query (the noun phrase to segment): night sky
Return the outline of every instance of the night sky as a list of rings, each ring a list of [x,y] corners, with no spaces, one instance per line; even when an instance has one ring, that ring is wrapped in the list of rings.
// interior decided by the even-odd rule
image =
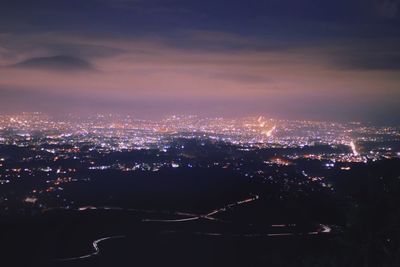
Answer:
[[[204,0],[200,1],[182,0],[25,0],[0,0],[0,112],[43,111],[55,114],[74,112],[86,113],[101,112],[126,113],[144,117],[156,117],[174,113],[220,116],[243,116],[260,114],[273,117],[326,120],[357,120],[400,124],[400,0],[290,0],[240,1]]]

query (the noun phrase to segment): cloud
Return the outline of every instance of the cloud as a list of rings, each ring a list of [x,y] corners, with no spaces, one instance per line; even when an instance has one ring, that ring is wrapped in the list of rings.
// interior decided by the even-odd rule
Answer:
[[[83,59],[71,56],[57,55],[58,56],[39,57],[29,58],[11,66],[15,68],[34,69],[38,69],[54,71],[90,71],[95,70],[91,63]]]
[[[365,40],[359,40],[355,39],[351,41],[340,43],[338,43],[332,47],[328,47],[324,52],[329,58],[330,63],[335,67],[345,70],[372,71],[400,71],[400,38],[392,38],[390,39],[380,39],[371,41]]]
[[[400,53],[367,53],[365,54],[352,55],[351,58],[336,60],[336,62],[339,62],[339,66],[343,67],[345,69],[365,70],[388,71],[400,71]]]
[[[371,55],[380,56],[376,53],[396,53],[397,42],[389,43],[384,46],[377,44],[369,44],[365,41],[352,39],[347,42],[313,43],[307,46],[294,43],[278,50],[267,39],[251,38],[241,41],[240,36],[226,35],[218,36],[212,32],[190,32],[186,35],[188,45],[178,45],[161,37],[127,37],[54,34],[13,37],[8,35],[9,43],[2,52],[14,55],[6,59],[0,57],[3,61],[2,65],[11,65],[19,62],[20,67],[0,69],[0,93],[3,88],[13,88],[0,97],[0,103],[19,103],[23,111],[24,107],[53,109],[61,112],[56,106],[64,105],[64,110],[96,107],[99,111],[106,107],[146,112],[163,113],[163,109],[184,111],[196,106],[196,112],[202,109],[211,110],[211,106],[220,106],[220,110],[228,112],[257,112],[261,110],[277,111],[296,107],[295,103],[309,99],[319,103],[325,103],[335,95],[335,99],[345,99],[349,102],[358,100],[360,95],[367,99],[399,99],[398,78],[393,78],[396,74],[385,71],[388,66],[377,66]],[[63,71],[80,68],[81,60],[100,71],[79,72]],[[71,51],[68,60],[55,56],[54,52]],[[307,104],[298,108],[315,110],[313,103],[308,100]],[[94,54],[90,54],[90,47],[108,47],[104,52],[101,48]],[[28,95],[39,95],[34,102],[22,100],[21,95],[28,99],[34,99]],[[189,44],[198,41],[203,44],[195,49]],[[355,103],[354,108],[369,105],[364,103]],[[78,47],[88,47],[84,52],[78,53]],[[52,71],[55,64],[61,71]],[[375,64],[374,69],[366,63]],[[6,96],[13,101],[3,100]],[[109,51],[123,51],[116,53],[109,53]],[[62,48],[58,45],[48,45],[62,43]]]
[[[49,32],[51,33],[33,34],[0,34],[0,65],[6,65],[15,64],[15,62],[22,61],[28,58],[42,57],[46,57],[58,55],[63,55],[90,60],[97,58],[102,58],[113,57],[117,55],[125,53],[125,50],[111,44],[111,46],[102,42],[98,42],[98,40],[81,34],[61,34]]]

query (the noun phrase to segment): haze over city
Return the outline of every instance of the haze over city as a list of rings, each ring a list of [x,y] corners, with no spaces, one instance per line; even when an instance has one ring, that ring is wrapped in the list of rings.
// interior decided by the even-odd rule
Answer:
[[[399,122],[400,76],[399,2],[395,0],[339,1],[286,0],[282,1],[144,1],[138,0],[40,1],[4,0],[0,4],[0,111],[4,113],[38,111],[56,114],[72,112],[86,113],[103,112],[134,114],[140,117],[159,117],[165,114],[193,114],[207,116],[232,116],[263,115],[280,118],[346,121],[354,120],[393,123]]]

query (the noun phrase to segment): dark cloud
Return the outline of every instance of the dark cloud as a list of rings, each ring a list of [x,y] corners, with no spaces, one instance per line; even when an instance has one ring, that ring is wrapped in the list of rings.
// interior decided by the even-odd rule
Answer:
[[[339,44],[333,49],[326,49],[325,54],[331,58],[331,62],[337,67],[341,69],[367,70],[396,71],[400,70],[400,39],[396,38],[397,39],[385,39],[370,41],[361,39],[357,39]]]
[[[41,46],[45,49],[49,51],[49,53],[55,54],[70,55],[74,55],[75,57],[94,58],[111,57],[127,52],[122,49],[108,46],[92,44],[83,43],[77,44],[65,42],[66,43],[51,43],[51,42]]]
[[[354,55],[350,58],[338,60],[335,61],[343,68],[361,70],[383,70],[381,71],[387,70],[400,71],[400,53],[395,54],[381,53],[369,53],[371,54],[358,55]]]
[[[30,58],[13,65],[11,67],[17,68],[38,69],[60,71],[93,71],[94,69],[91,63],[83,59],[71,56],[57,55],[58,56],[40,57]]]
[[[95,37],[88,37],[88,35],[78,34],[42,33],[44,34],[0,34],[0,57],[10,57],[27,54],[31,55],[31,57],[39,57],[49,55],[69,55],[80,58],[100,58],[111,57],[127,52],[123,49],[103,44],[98,44]]]

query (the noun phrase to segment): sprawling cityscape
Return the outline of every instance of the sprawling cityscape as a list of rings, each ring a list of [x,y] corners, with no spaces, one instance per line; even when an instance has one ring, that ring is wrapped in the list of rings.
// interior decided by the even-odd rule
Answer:
[[[79,231],[79,236],[67,229],[71,239],[49,236],[42,246],[50,246],[56,242],[58,248],[47,249],[43,261],[69,265],[81,261],[101,261],[103,241],[128,242],[140,231],[167,236],[179,236],[186,242],[195,236],[228,240],[257,239],[251,246],[259,246],[264,238],[315,238],[320,242],[335,246],[338,239],[346,240],[348,230],[360,225],[346,213],[365,206],[362,190],[376,190],[375,194],[396,198],[400,183],[400,127],[375,126],[356,122],[345,123],[331,122],[278,120],[260,116],[232,119],[174,115],[158,120],[144,120],[118,115],[97,115],[84,118],[70,115],[60,120],[37,112],[0,116],[0,211],[2,226],[7,227],[8,223],[31,218],[33,227],[40,229],[54,220],[57,227],[64,227],[71,218],[80,215],[82,220],[102,225]],[[389,232],[383,241],[382,250],[396,249],[399,241]],[[15,238],[14,234],[7,238],[35,244],[36,236]],[[109,222],[116,218],[124,220],[117,227]],[[260,259],[252,257],[253,264],[261,264]],[[382,170],[377,177],[371,175]]]

